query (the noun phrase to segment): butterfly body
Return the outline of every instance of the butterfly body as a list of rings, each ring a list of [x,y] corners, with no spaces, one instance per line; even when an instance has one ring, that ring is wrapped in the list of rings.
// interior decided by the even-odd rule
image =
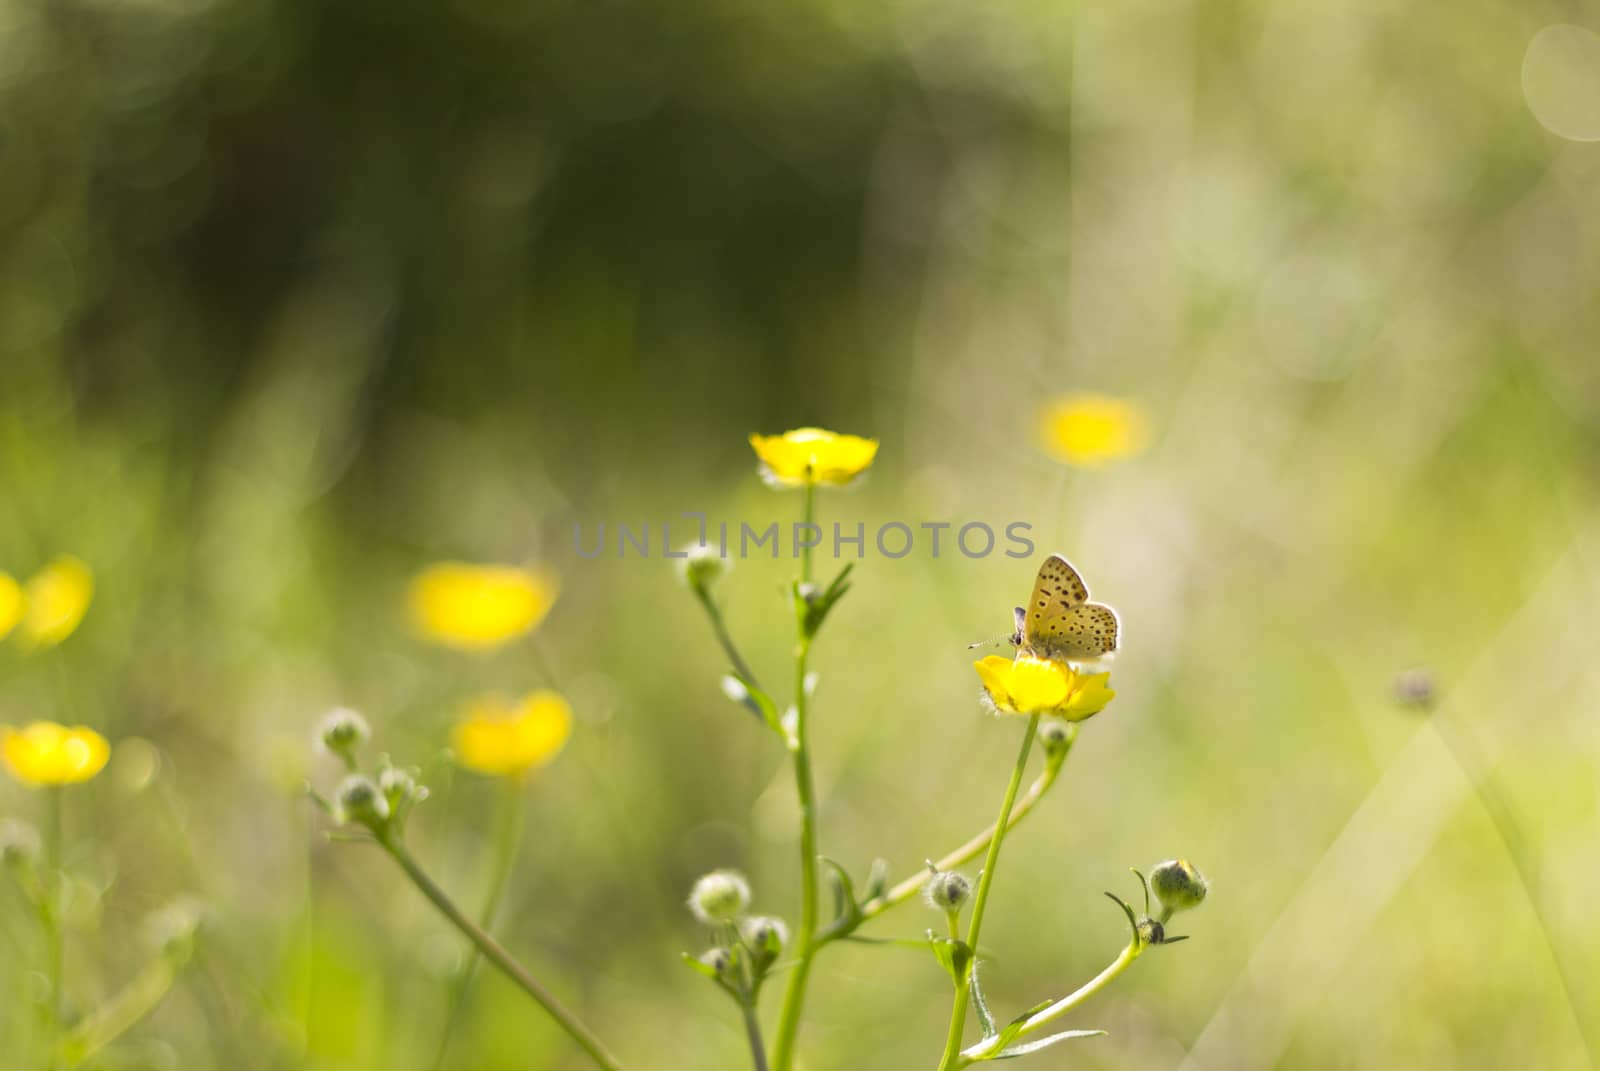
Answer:
[[[1050,555],[1041,566],[1027,605],[1014,610],[1015,631],[1010,639],[1021,653],[1058,662],[1098,660],[1116,652],[1120,637],[1120,621],[1114,609],[1107,605],[1090,601],[1088,587],[1073,566],[1059,555]]]

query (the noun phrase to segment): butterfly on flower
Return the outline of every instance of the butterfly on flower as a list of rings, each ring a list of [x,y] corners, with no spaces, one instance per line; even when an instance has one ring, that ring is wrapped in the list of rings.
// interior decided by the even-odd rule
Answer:
[[[1094,661],[1112,654],[1117,650],[1120,636],[1120,622],[1116,611],[1107,605],[1090,601],[1088,587],[1074,567],[1059,555],[1051,555],[1041,565],[1027,606],[1015,608],[1015,630],[1010,640],[1021,654],[1058,662]]]

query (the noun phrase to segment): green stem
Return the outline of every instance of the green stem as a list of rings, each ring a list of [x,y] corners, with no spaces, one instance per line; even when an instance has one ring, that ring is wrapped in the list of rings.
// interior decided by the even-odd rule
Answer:
[[[753,672],[740,654],[727,628],[721,612],[705,587],[696,585],[692,589],[695,596],[705,610],[719,644],[729,659],[736,673],[750,686],[759,688],[760,686]],[[760,709],[752,703],[751,708],[760,717]]]
[[[400,866],[412,882],[454,926],[470,939],[480,952],[552,1017],[598,1066],[608,1071],[622,1071],[621,1065],[598,1038],[547,990],[502,946],[463,912],[417,863],[403,844],[392,835],[379,837],[378,842]]]
[[[63,987],[64,971],[64,934],[63,920],[66,880],[62,863],[63,841],[63,789],[60,785],[46,788],[46,850],[47,876],[44,905],[41,916],[45,924],[49,963],[51,1042],[47,1067],[52,1070],[58,1066],[58,1055],[65,1032]]]
[[[741,1001],[744,1022],[749,1043],[754,1071],[768,1071],[768,1065],[760,1026],[753,1000]]]
[[[492,931],[501,900],[514,868],[524,815],[525,783],[519,778],[505,779],[506,792],[494,850],[491,874],[482,910],[479,917],[479,925],[487,932]],[[436,1071],[443,1066],[454,1034],[466,1004],[465,998],[479,961],[478,949],[474,948],[452,980],[448,998],[446,1025],[432,1065]]]
[[[176,966],[168,955],[162,954],[149,964],[121,991],[81,1024],[58,1048],[58,1052],[71,1067],[81,1064],[111,1043],[154,1010],[172,986],[177,974]]]
[[[807,607],[804,600],[811,578],[811,554],[809,545],[802,548],[801,588],[796,601],[797,640],[795,684],[795,722],[791,746],[800,816],[801,915],[798,928],[795,966],[786,985],[773,1052],[774,1071],[790,1071],[812,962],[818,947],[818,909],[817,848],[814,782],[809,755],[806,680],[810,643],[805,624]],[[815,484],[806,482],[803,520],[808,527],[814,522]]]
[[[1035,1032],[1057,1018],[1081,1004],[1105,987],[1137,959],[1144,947],[1135,936],[1113,962],[1092,980],[1074,992],[1029,1017],[1015,1036],[1015,1040]],[[958,1054],[957,1062],[950,1066],[959,1068],[985,1057],[995,1046],[997,1038],[988,1038]]]
[[[956,987],[950,1026],[939,1071],[949,1071],[961,1065],[961,1046],[970,994],[972,965],[975,960],[988,897],[992,886],[1005,833],[1008,829],[1040,718],[1035,713],[1030,719],[1018,757],[1009,781],[995,829],[996,833],[991,839],[973,904],[966,942],[972,956],[963,977]]]
[[[1056,781],[1076,736],[1077,726],[1073,725],[1065,746],[1050,757],[1044,769],[1029,787],[1017,800],[1006,825],[1007,832],[1015,828],[1034,808]],[[932,876],[925,866],[879,895],[861,905],[862,922],[872,918],[917,896]],[[946,871],[958,868],[983,853],[993,840],[998,825],[993,824],[935,862],[937,871]]]

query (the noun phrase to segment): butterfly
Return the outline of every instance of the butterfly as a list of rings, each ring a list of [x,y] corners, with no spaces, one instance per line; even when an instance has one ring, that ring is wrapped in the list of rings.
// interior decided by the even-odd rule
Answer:
[[[1010,641],[1021,653],[1055,661],[1090,661],[1110,655],[1117,650],[1120,634],[1120,622],[1116,611],[1107,605],[1089,601],[1088,587],[1073,566],[1059,555],[1051,555],[1041,565],[1027,607],[1015,607],[1015,630]]]

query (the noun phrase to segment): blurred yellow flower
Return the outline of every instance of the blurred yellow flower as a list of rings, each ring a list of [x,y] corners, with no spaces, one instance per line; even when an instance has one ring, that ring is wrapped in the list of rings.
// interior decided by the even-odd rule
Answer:
[[[0,572],[0,639],[4,639],[21,619],[26,610],[26,601],[21,587],[15,579],[8,574]]]
[[[0,730],[0,752],[8,769],[16,779],[30,786],[64,785],[87,781],[97,775],[106,764],[110,754],[110,747],[106,739],[92,729],[80,726],[70,728],[53,722],[37,721],[19,730],[7,726]]]
[[[852,481],[872,464],[879,446],[876,440],[841,434],[817,428],[802,428],[789,431],[780,436],[751,435],[749,441],[761,462],[761,474],[772,486],[796,487],[820,483],[843,485]]]
[[[1096,467],[1138,454],[1145,449],[1149,438],[1148,419],[1142,407],[1133,401],[1096,394],[1070,394],[1054,399],[1045,406],[1040,419],[1040,433],[1044,450],[1059,461],[1082,467]]]
[[[1108,687],[1109,673],[1083,674],[1060,662],[1020,655],[1014,661],[992,654],[974,664],[990,702],[999,712],[1025,715],[1042,714],[1060,717],[1070,721],[1081,721],[1104,709],[1116,694]]]
[[[493,649],[534,629],[547,615],[559,592],[559,577],[548,571],[535,568],[444,562],[430,566],[414,578],[409,589],[409,608],[414,625],[423,636],[438,644],[462,649],[481,650]]]
[[[468,703],[453,730],[452,740],[456,761],[465,768],[490,776],[519,776],[552,760],[561,750],[570,734],[573,716],[568,702],[558,693],[540,689],[512,703],[501,696],[482,696]]]
[[[26,607],[21,624],[22,634],[27,641],[36,646],[53,646],[63,641],[77,629],[93,598],[94,584],[92,572],[84,562],[70,555],[60,555],[27,581],[25,592]]]

